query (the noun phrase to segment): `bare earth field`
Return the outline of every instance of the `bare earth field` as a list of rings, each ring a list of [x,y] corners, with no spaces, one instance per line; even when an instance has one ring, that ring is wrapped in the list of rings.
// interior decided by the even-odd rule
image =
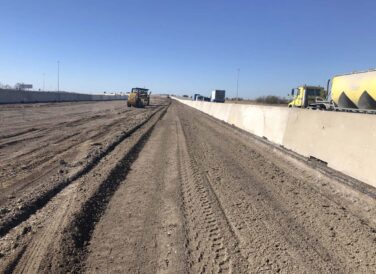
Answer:
[[[109,273],[349,273],[376,273],[376,191],[278,148],[175,101],[154,97],[151,106],[144,109],[127,108],[125,102],[58,103],[54,104],[2,105],[0,111],[0,272],[17,273],[64,273],[68,272]]]

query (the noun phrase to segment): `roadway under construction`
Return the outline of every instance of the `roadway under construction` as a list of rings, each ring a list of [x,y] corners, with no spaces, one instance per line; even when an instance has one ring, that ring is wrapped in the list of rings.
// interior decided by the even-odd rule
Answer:
[[[312,162],[174,100],[153,97],[150,106],[143,109],[127,108],[124,101],[107,102],[13,105],[1,105],[0,167],[1,177],[0,206],[0,271],[19,273],[55,272],[192,273],[371,273],[376,272],[376,190],[353,181],[328,168],[317,168],[318,163]]]

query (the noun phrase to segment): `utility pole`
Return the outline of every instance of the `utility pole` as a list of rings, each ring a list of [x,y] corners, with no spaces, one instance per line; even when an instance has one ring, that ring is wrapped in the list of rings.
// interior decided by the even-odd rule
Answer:
[[[236,96],[236,100],[237,102],[239,98],[238,95],[239,80],[239,76],[240,70],[238,67],[237,72],[237,85]]]
[[[43,73],[43,91],[45,91],[45,73]]]
[[[59,69],[60,61],[57,61],[58,69],[58,78],[57,87],[58,87],[57,91],[59,92]]]

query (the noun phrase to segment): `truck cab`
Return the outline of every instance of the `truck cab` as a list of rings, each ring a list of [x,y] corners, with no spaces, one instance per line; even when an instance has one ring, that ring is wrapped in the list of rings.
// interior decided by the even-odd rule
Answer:
[[[312,106],[314,106],[317,101],[322,101],[324,100],[321,98],[325,98],[325,91],[323,87],[317,86],[309,86],[303,85],[305,86],[300,86],[294,89],[292,89],[291,95],[294,99],[287,105],[290,107],[295,107],[306,108]]]

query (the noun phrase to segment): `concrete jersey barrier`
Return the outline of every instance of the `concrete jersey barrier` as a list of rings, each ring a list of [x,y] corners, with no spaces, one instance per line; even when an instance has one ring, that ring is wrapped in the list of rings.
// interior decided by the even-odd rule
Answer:
[[[328,163],[328,166],[347,175],[376,187],[376,178],[374,174],[376,155],[376,115],[372,115],[338,112],[330,112],[280,107],[236,104],[225,104],[175,99],[176,100],[253,134],[260,137],[264,137],[273,142],[306,157],[314,157]]]
[[[121,100],[127,100],[127,95],[107,95],[85,94],[65,92],[52,92],[30,91],[8,90],[0,90],[0,104],[23,103],[32,103],[55,102],[83,101],[98,101]]]
[[[289,108],[284,108],[269,106],[241,105],[242,104],[225,104],[196,101],[182,100],[173,98],[183,103],[190,106],[221,120],[234,125],[242,129],[261,137],[265,137],[277,144],[282,145],[285,129],[287,124]]]
[[[294,110],[289,111],[289,119],[284,136],[283,145],[288,148],[304,156],[308,157],[312,156],[328,163],[328,166],[352,177],[376,187],[375,167],[376,151],[376,115],[370,115],[350,113],[305,110]]]

